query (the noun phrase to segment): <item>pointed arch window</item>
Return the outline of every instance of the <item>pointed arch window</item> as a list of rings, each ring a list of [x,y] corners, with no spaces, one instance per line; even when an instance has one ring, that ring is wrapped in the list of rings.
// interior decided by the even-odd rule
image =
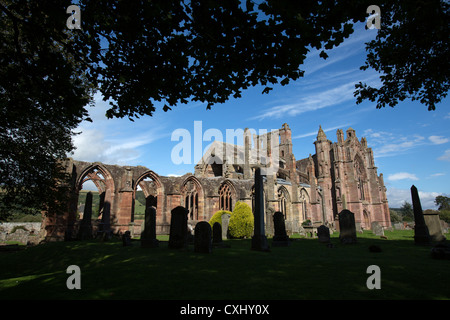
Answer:
[[[282,187],[278,189],[278,205],[279,211],[283,213],[285,219],[288,219],[289,214],[290,210],[290,199],[289,195],[287,191],[284,187]]]
[[[198,220],[199,218],[198,192],[196,188],[194,183],[192,181],[188,181],[185,186],[185,194],[184,192],[185,200],[185,208],[189,211],[188,215],[188,219],[191,220]]]
[[[223,184],[219,190],[219,206],[220,210],[223,210],[232,211],[232,191],[229,185],[227,184]]]
[[[365,194],[366,182],[367,179],[364,168],[364,164],[362,160],[359,156],[356,156],[355,159],[354,164],[358,188],[359,192],[359,196],[360,200],[365,200],[366,198]]]

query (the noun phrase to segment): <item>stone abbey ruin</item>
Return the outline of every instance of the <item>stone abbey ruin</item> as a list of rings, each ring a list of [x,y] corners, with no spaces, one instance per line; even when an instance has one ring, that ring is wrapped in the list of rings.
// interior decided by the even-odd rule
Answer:
[[[368,147],[366,139],[358,140],[353,129],[349,128],[344,139],[343,129],[337,130],[337,142],[330,142],[320,126],[315,143],[315,154],[299,160],[293,155],[291,130],[286,123],[281,128],[264,135],[254,135],[249,139],[244,139],[244,146],[230,145],[223,143],[212,144],[211,148],[230,148],[241,155],[242,163],[222,161],[211,163],[203,158],[195,167],[195,173],[177,177],[164,177],[143,166],[122,166],[78,161],[70,158],[65,160],[66,172],[72,176],[70,198],[65,215],[46,216],[43,226],[48,240],[60,240],[75,237],[83,228],[83,222],[78,215],[78,199],[84,182],[91,179],[98,189],[100,197],[97,222],[92,226],[94,233],[110,230],[115,233],[130,231],[131,235],[140,234],[143,223],[143,219],[135,219],[136,190],[142,190],[146,199],[146,207],[154,207],[156,211],[156,234],[169,234],[172,209],[181,206],[188,210],[188,224],[194,227],[199,221],[208,221],[217,210],[233,210],[237,201],[245,202],[254,210],[255,202],[254,175],[255,169],[261,166],[259,158],[250,160],[254,150],[274,136],[279,139],[278,149],[279,153],[277,170],[263,177],[264,209],[267,234],[273,234],[273,215],[276,211],[283,213],[287,234],[297,233],[302,225],[318,226],[325,225],[333,229],[339,229],[338,213],[345,209],[354,213],[357,228],[370,229],[373,222],[388,228],[391,224],[386,191],[382,174],[378,175],[372,149]],[[269,148],[268,157],[272,157]]]

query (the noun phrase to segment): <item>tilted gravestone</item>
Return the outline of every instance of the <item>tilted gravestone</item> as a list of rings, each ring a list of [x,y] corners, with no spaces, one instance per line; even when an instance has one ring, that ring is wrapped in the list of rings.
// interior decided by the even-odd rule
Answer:
[[[425,222],[418,192],[417,188],[413,185],[411,188],[411,195],[413,204],[414,218],[415,222],[414,231],[414,238],[415,244],[423,244],[425,245],[430,244],[431,239],[428,228]]]
[[[356,227],[354,214],[350,211],[346,209],[343,209],[339,214],[339,229],[340,233],[339,238],[342,244],[352,244],[357,242],[356,231]]]
[[[272,242],[272,245],[276,247],[285,246],[290,246],[291,243],[288,235],[287,234],[285,226],[285,221],[284,216],[282,212],[276,211],[273,216],[274,230],[274,234]]]
[[[178,206],[171,211],[171,219],[169,240],[168,247],[171,249],[182,249],[187,247],[187,220],[188,210],[182,206]]]
[[[432,213],[423,213],[425,222],[428,228],[431,239],[431,241],[436,242],[438,242],[446,240],[446,238],[443,233],[442,231],[442,227],[440,222],[439,215],[439,214],[434,212]]]
[[[317,228],[317,234],[319,242],[324,243],[329,243],[330,241],[330,230],[327,226],[323,225],[322,225]]]
[[[78,235],[79,240],[87,240],[92,238],[93,237],[92,230],[92,203],[93,197],[92,192],[88,192],[86,195],[85,207],[84,208],[83,219],[81,220]]]
[[[212,230],[210,225],[209,222],[205,221],[201,221],[196,224],[194,231],[194,250],[195,252],[204,253],[211,253],[212,251]]]
[[[148,248],[154,248],[159,246],[159,242],[156,238],[156,209],[152,206],[150,206],[146,208],[145,212],[144,229],[141,234],[141,247]]]

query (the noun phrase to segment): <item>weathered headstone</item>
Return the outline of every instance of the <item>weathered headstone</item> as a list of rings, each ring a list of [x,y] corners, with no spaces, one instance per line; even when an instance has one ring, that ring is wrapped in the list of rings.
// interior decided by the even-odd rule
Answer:
[[[384,236],[384,231],[383,227],[377,222],[375,221],[371,223],[371,229],[373,233],[377,236]]]
[[[394,223],[393,226],[394,230],[403,230],[404,228],[403,224],[401,223]]]
[[[209,222],[205,221],[201,221],[196,224],[194,231],[194,250],[195,252],[204,253],[211,253],[212,251],[212,230],[210,225]]]
[[[317,234],[319,242],[324,243],[329,243],[330,241],[330,230],[327,226],[323,225],[322,225],[317,228]]]
[[[442,228],[438,213],[432,212],[434,213],[423,213],[425,222],[428,228],[430,236],[432,241],[437,242],[443,241],[447,238],[443,235]]]
[[[124,246],[132,246],[131,240],[131,236],[130,231],[126,231],[122,236],[123,247]]]
[[[229,214],[222,214],[221,218],[222,232],[222,239],[225,240],[228,238],[228,230],[229,222],[231,215]]]
[[[414,218],[415,222],[414,231],[414,238],[415,244],[426,244],[424,245],[430,244],[430,240],[431,240],[428,228],[425,222],[418,192],[417,188],[413,185],[411,188],[411,195],[413,204]]]
[[[179,206],[171,210],[171,219],[169,240],[168,247],[171,249],[182,249],[187,247],[187,220],[188,210],[181,206]]]
[[[85,207],[84,208],[83,218],[80,223],[80,226],[78,236],[79,240],[84,240],[91,239],[92,237],[92,203],[93,197],[92,192],[88,192],[86,195]]]
[[[352,244],[357,242],[356,231],[356,227],[354,214],[350,211],[346,209],[342,210],[339,214],[339,229],[340,233],[339,238],[342,244]]]
[[[145,212],[144,229],[141,234],[141,247],[148,248],[154,248],[159,246],[159,242],[156,238],[156,209],[152,206],[150,206],[146,208]]]
[[[256,167],[255,174],[255,199],[254,222],[254,234],[252,238],[252,245],[250,249],[260,251],[269,251],[269,248],[266,236],[265,237],[264,216],[264,204],[263,183],[263,179],[261,175],[261,169]]]
[[[291,243],[288,235],[287,234],[285,227],[285,221],[284,216],[282,212],[276,211],[273,216],[274,228],[274,233],[275,233],[273,237],[272,245],[277,247],[286,246],[290,246]]]

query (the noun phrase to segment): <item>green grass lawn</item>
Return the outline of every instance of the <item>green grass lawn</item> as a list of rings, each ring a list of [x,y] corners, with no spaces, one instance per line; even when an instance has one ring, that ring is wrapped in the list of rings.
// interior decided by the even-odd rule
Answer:
[[[344,246],[339,243],[337,232],[331,237],[336,248],[328,248],[316,239],[295,239],[290,247],[272,247],[270,252],[259,252],[250,250],[251,240],[227,240],[232,248],[216,248],[211,255],[195,253],[192,245],[185,251],[169,250],[166,242],[161,242],[159,248],[141,248],[138,241],[133,241],[132,247],[123,247],[121,241],[101,242],[96,241],[47,243],[16,252],[0,253],[0,299],[201,299],[280,299],[284,300],[297,299],[450,299],[450,260],[434,260],[430,256],[430,247],[416,246],[413,240],[413,231],[384,232],[389,240],[381,239],[366,231],[358,236],[358,244]],[[66,270],[69,265],[78,265],[81,270],[81,290],[69,290],[66,286],[67,275]],[[366,271],[369,265],[378,265],[381,270],[381,289],[369,290],[365,284],[369,275]],[[369,252],[368,247],[374,244],[382,248],[382,252],[376,253]]]

